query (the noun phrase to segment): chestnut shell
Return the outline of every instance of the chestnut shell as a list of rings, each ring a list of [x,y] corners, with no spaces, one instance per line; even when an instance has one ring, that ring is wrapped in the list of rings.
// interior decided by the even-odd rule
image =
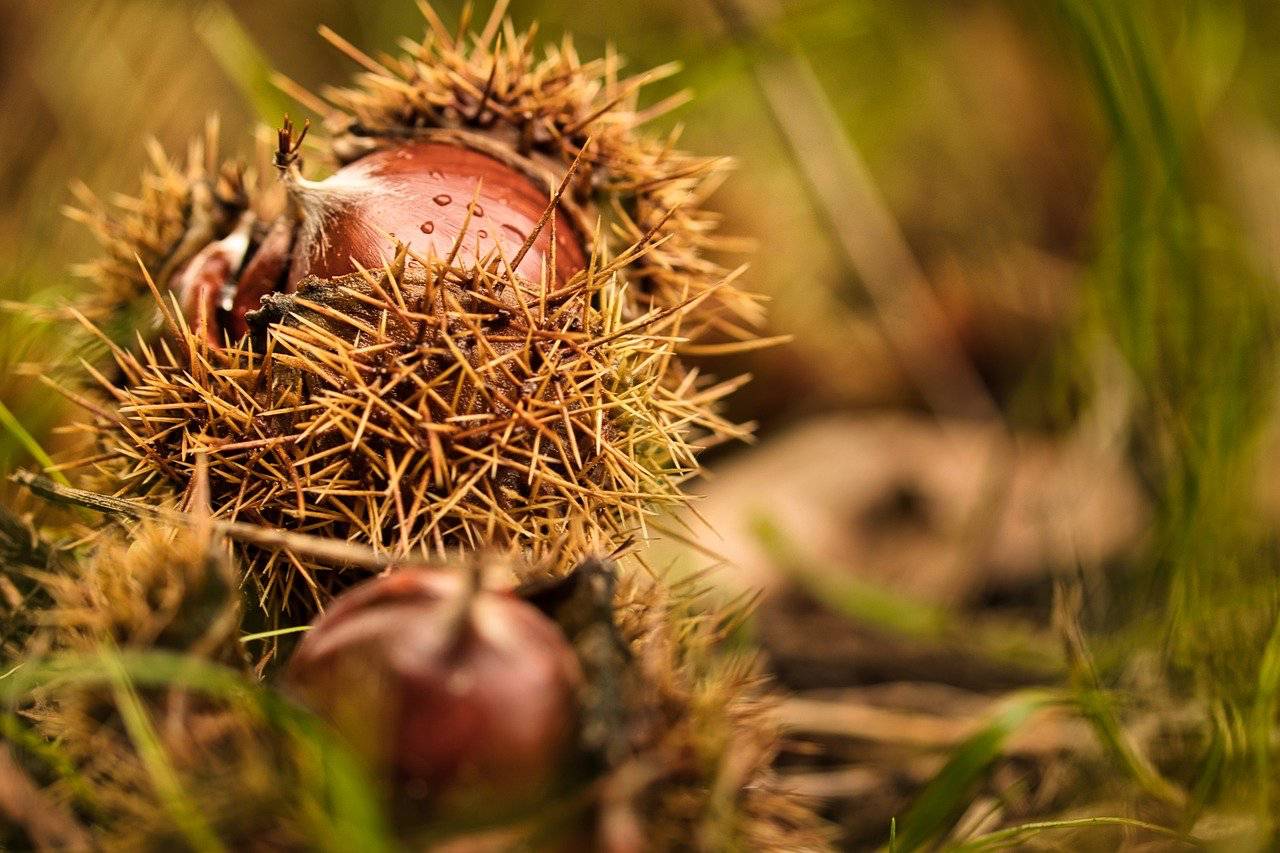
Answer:
[[[376,268],[395,255],[397,239],[420,257],[446,258],[459,236],[473,198],[476,205],[459,253],[463,266],[498,257],[497,248],[508,262],[513,262],[550,203],[550,193],[510,165],[479,151],[443,143],[418,141],[371,152],[303,192],[332,189],[341,204],[312,227],[318,229],[311,238],[296,241],[290,276],[290,291],[306,276],[331,278],[357,272],[356,262],[366,268]],[[587,265],[583,242],[567,215],[556,216],[555,281],[563,284]],[[544,260],[550,255],[551,228],[547,225],[521,259],[515,271],[527,281],[540,282]]]
[[[455,574],[403,570],[369,580],[338,597],[300,643],[286,670],[285,689],[335,725],[351,744],[389,779],[398,811],[424,817],[440,813],[485,813],[526,807],[555,792],[577,743],[578,695],[583,679],[576,655],[557,625],[535,608],[511,595],[481,590],[469,598],[461,578]]]

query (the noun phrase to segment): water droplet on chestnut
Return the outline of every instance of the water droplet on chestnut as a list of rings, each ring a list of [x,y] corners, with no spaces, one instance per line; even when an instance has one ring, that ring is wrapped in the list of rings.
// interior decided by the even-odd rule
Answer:
[[[446,206],[451,203],[452,199],[448,194],[439,194],[434,197],[433,200],[437,205]]]
[[[422,233],[427,234],[433,233],[434,229],[434,221],[428,220],[422,223],[419,227]]]

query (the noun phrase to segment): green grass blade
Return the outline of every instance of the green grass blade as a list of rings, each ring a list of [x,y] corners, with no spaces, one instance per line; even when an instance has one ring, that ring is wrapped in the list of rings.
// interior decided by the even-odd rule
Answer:
[[[271,81],[273,70],[271,64],[237,18],[233,10],[220,0],[210,0],[196,23],[197,33],[224,72],[236,85],[260,120],[272,126],[276,126],[290,109],[292,103]]]
[[[956,853],[969,853],[1006,848],[1021,845],[1034,836],[1047,831],[1066,829],[1083,829],[1095,827],[1121,827],[1141,830],[1173,840],[1190,847],[1204,846],[1193,837],[1144,821],[1120,817],[1090,817],[1086,818],[1043,821],[1017,825],[976,837],[948,849]]]
[[[192,848],[199,853],[217,853],[226,849],[184,790],[176,772],[127,673],[114,653],[104,649],[100,657],[102,668],[112,686],[117,708],[126,731],[151,779],[152,784],[170,817]]]
[[[1038,710],[1061,701],[1059,695],[1043,691],[1030,691],[1014,695],[985,727],[962,743],[935,777],[926,785],[897,826],[896,849],[905,853],[919,849],[929,842],[943,836],[961,816],[969,804],[973,787],[1001,755],[1009,738]]]
[[[239,639],[240,643],[244,643],[307,631],[313,626],[310,625],[300,625],[270,630],[243,635]]]
[[[70,486],[70,482],[61,471],[53,470],[56,463],[53,460],[34,437],[3,402],[0,402],[0,425],[34,459],[49,476],[60,484]]]
[[[1086,687],[1078,691],[1075,698],[1082,713],[1092,724],[1095,731],[1108,749],[1135,782],[1154,797],[1177,809],[1185,807],[1188,803],[1188,797],[1182,790],[1163,776],[1150,761],[1135,748],[1116,715],[1111,696],[1101,689]]]
[[[751,518],[750,529],[774,565],[787,573],[818,601],[858,622],[910,636],[931,638],[941,636],[947,626],[947,616],[942,610],[895,594],[891,591],[852,576],[810,564],[787,534],[765,513],[757,513]]]
[[[1258,676],[1257,692],[1250,710],[1250,746],[1254,764],[1259,813],[1269,827],[1273,822],[1271,797],[1275,784],[1272,763],[1273,735],[1276,723],[1277,699],[1280,694],[1280,616],[1277,616],[1271,635],[1264,650]]]

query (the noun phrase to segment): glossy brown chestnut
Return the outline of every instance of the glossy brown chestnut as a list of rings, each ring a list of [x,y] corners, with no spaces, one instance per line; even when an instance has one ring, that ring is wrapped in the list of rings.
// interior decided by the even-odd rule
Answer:
[[[283,288],[293,242],[294,229],[289,221],[282,218],[273,223],[257,250],[241,272],[228,308],[226,324],[232,340],[238,339],[249,331],[246,315],[260,308],[262,297]]]
[[[218,310],[233,283],[249,247],[252,219],[246,216],[232,233],[205,246],[177,271],[171,285],[190,328],[200,334],[215,347],[221,343],[223,335],[218,318]]]
[[[332,723],[390,782],[397,807],[420,816],[527,807],[553,791],[576,741],[581,673],[575,653],[556,624],[530,605],[508,594],[470,590],[457,574],[401,571],[370,580],[338,597],[302,640],[287,669],[286,690]]]
[[[312,182],[293,177],[289,185],[301,219],[289,277],[291,291],[308,275],[330,278],[356,272],[356,264],[375,269],[395,255],[395,239],[422,257],[447,258],[466,220],[468,206],[475,200],[472,217],[458,255],[463,266],[498,257],[496,249],[511,263],[549,206],[550,193],[508,164],[475,150],[437,142],[410,142],[368,154],[322,181]],[[586,259],[581,236],[561,210],[556,217],[555,280],[562,284],[585,267]],[[550,227],[544,227],[515,270],[525,280],[539,282],[551,245]]]

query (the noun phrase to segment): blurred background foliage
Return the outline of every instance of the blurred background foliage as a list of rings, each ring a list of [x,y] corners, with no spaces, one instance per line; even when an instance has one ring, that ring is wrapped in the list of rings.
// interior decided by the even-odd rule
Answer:
[[[787,345],[708,362],[711,371],[751,371],[756,381],[734,399],[733,416],[760,424],[756,446],[717,448],[698,509],[716,531],[657,546],[662,563],[689,572],[712,558],[728,564],[712,583],[765,592],[747,636],[794,697],[781,707],[796,736],[779,763],[841,823],[849,847],[883,844],[896,815],[898,850],[930,843],[1061,843],[1074,848],[1162,839],[1130,821],[1146,821],[1232,849],[1265,849],[1277,839],[1276,707],[1280,686],[1280,568],[1276,548],[1275,327],[1280,238],[1280,5],[1262,0],[654,0],[605,3],[514,0],[511,14],[552,40],[569,31],[585,56],[616,47],[633,70],[679,58],[686,72],[647,95],[654,101],[687,85],[697,98],[661,123],[683,125],[686,148],[734,156],[740,169],[715,197],[729,230],[752,241],[750,284],[772,300],[768,333],[795,336]],[[75,180],[103,195],[135,191],[149,135],[176,156],[216,113],[228,151],[248,154],[254,129],[306,111],[270,85],[273,68],[315,92],[356,70],[315,33],[323,23],[372,53],[424,28],[409,0],[2,0],[0,25],[0,297],[53,309],[76,292],[71,266],[93,255],[92,237],[61,214]],[[73,366],[77,354],[45,314],[25,308],[0,317],[0,400],[39,444],[54,453],[74,438],[51,431],[65,411],[37,376]],[[31,445],[11,423],[0,446],[0,468],[32,464]],[[1027,842],[1020,822],[1113,816],[1109,825],[1069,823]],[[442,18],[457,21],[461,3],[438,0]]]

